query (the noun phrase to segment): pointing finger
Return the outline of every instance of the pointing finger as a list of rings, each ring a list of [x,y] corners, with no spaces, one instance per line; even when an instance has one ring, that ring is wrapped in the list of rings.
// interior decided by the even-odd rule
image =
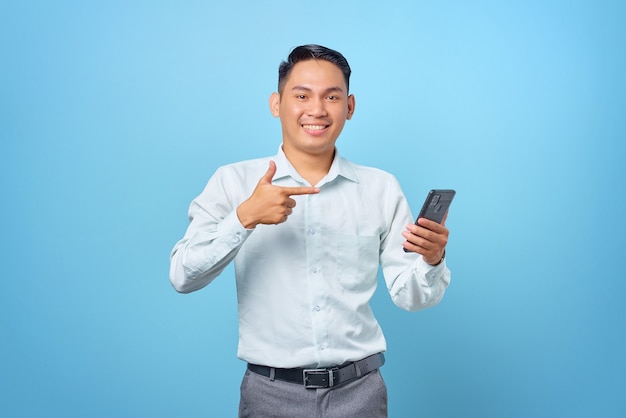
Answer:
[[[315,187],[281,187],[282,191],[289,196],[296,195],[316,194],[320,192],[320,189]]]

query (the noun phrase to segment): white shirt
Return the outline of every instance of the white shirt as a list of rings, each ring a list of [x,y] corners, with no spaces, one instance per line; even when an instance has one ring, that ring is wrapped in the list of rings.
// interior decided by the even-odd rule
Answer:
[[[395,305],[407,310],[416,310],[433,306],[441,300],[450,280],[450,272],[444,262],[431,267],[417,253],[404,253],[402,230],[414,220],[397,180],[390,174],[378,169],[356,165],[336,155],[328,174],[315,186],[321,189],[319,194],[291,196],[298,203],[285,223],[274,225],[257,225],[255,229],[244,229],[236,214],[237,207],[251,195],[258,182],[268,169],[270,158],[250,160],[220,167],[212,177],[203,191],[190,205],[189,214],[190,223],[185,235],[174,247],[171,256],[170,281],[177,291],[186,293],[200,289],[215,279],[228,264],[234,260],[238,300],[239,328],[238,358],[251,363],[282,368],[335,366],[386,350],[386,342],[381,329],[370,308],[369,302],[377,286],[377,267],[381,266],[387,288]],[[281,148],[273,159],[278,167],[272,183],[284,187],[310,186],[288,161]]]

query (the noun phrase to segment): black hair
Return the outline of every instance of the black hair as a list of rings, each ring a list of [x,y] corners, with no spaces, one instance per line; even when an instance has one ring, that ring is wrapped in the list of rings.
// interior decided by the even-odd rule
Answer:
[[[281,62],[279,67],[278,88],[279,93],[281,93],[285,83],[296,63],[309,60],[316,59],[324,60],[336,65],[343,73],[347,89],[349,90],[349,80],[351,73],[350,67],[345,57],[339,52],[323,46],[312,44],[295,47],[290,53],[286,61]]]

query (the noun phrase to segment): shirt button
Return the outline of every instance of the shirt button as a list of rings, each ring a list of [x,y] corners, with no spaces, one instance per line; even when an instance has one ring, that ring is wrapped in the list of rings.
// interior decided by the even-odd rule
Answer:
[[[322,350],[325,350],[327,348],[327,344],[326,343],[322,343],[320,346],[321,351]]]
[[[315,235],[316,231],[314,228],[310,228],[308,231],[309,235]]]
[[[317,313],[318,312],[321,310],[320,306],[315,306],[314,309]]]
[[[239,243],[241,239],[239,235],[235,235],[233,238],[233,242],[235,243]]]
[[[317,267],[313,267],[310,271],[312,272],[310,273],[316,274],[321,270]]]

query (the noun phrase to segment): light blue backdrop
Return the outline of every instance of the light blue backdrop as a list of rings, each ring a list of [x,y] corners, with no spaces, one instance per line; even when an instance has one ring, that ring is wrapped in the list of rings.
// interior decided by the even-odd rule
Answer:
[[[0,415],[10,417],[233,417],[236,413],[243,363],[236,359],[236,305],[232,269],[202,292],[180,296],[168,285],[169,250],[185,231],[187,207],[219,164],[275,153],[280,141],[280,125],[269,113],[266,99],[275,88],[277,64],[299,43],[320,43],[343,51],[353,67],[352,90],[357,99],[356,113],[339,140],[340,153],[357,162],[380,167],[397,175],[415,212],[430,187],[451,187],[458,191],[448,222],[451,238],[448,250],[453,282],[442,304],[430,310],[412,314],[397,309],[380,287],[373,306],[388,338],[388,362],[383,371],[390,390],[390,417],[626,417],[625,309],[626,277],[621,261],[626,247],[624,213],[626,90],[626,3],[619,1],[302,1],[0,1],[0,184],[2,195],[0,309]]]

